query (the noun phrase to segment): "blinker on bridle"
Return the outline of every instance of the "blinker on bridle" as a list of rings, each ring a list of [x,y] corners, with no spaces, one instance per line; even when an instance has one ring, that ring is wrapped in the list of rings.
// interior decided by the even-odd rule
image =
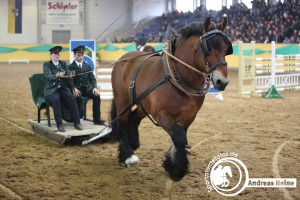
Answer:
[[[208,66],[209,70],[208,75],[209,75],[217,68],[223,65],[225,65],[228,63],[224,61],[222,61],[212,66],[211,65],[208,61],[207,58],[208,52],[209,54],[209,49],[207,43],[208,40],[211,39],[216,36],[219,35],[223,36],[225,42],[228,46],[226,53],[226,55],[229,55],[233,53],[232,44],[228,38],[223,32],[223,31],[217,29],[213,29],[213,30],[207,32],[203,35],[200,38],[199,42],[195,48],[195,54],[196,54],[198,49],[199,43],[202,50],[203,58],[204,61],[207,66]]]
[[[212,66],[211,65],[207,60],[207,56],[209,52],[207,41],[217,35],[222,35],[225,41],[225,42],[228,46],[226,53],[226,55],[229,55],[233,53],[232,45],[228,38],[222,31],[217,29],[215,25],[215,29],[212,30],[207,32],[200,37],[200,39],[195,48],[194,63],[196,66],[192,66],[179,59],[173,55],[172,55],[174,52],[173,45],[176,41],[177,35],[167,40],[166,44],[166,48],[163,52],[169,57],[170,57],[180,63],[197,73],[202,75],[204,77],[204,81],[201,87],[193,92],[193,94],[189,93],[190,92],[185,91],[185,93],[191,95],[189,96],[199,95],[201,96],[206,94],[209,90],[210,89],[211,75],[213,71],[217,68],[221,66],[227,65],[227,61],[222,61]],[[200,46],[202,51],[203,57],[203,59],[209,70],[207,73],[202,71],[200,66],[197,65],[196,59],[196,55],[198,50],[198,46]],[[169,67],[169,64],[166,65]]]

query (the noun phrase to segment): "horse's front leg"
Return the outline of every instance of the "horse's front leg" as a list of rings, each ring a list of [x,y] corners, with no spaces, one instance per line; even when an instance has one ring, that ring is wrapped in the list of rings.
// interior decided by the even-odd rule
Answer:
[[[165,169],[168,173],[170,178],[174,181],[179,181],[188,173],[189,169],[189,162],[187,156],[188,153],[186,149],[187,147],[187,131],[176,123],[171,126],[170,131],[168,131],[171,137],[172,141],[172,145],[168,152],[166,153],[166,157],[164,161],[163,165]]]

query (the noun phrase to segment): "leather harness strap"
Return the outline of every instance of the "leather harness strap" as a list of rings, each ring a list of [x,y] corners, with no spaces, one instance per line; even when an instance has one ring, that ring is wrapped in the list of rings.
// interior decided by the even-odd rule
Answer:
[[[141,107],[146,116],[157,126],[159,126],[157,122],[147,113],[144,107],[141,102],[141,100],[147,96],[150,93],[157,87],[163,83],[169,81],[171,77],[172,76],[166,75],[164,76],[158,80],[138,96],[136,96],[135,85],[136,85],[135,83],[137,76],[138,73],[143,63],[148,59],[154,56],[160,56],[160,54],[152,54],[152,55],[145,57],[138,65],[135,70],[131,81],[129,86],[130,90],[130,108],[127,109],[131,109],[134,105],[139,104]]]
[[[138,73],[141,67],[146,60],[156,55],[157,54],[152,54],[148,56],[147,56],[139,63],[135,69],[135,70],[132,77],[131,81],[129,85],[130,93],[130,103],[133,107],[136,103],[136,97],[135,84],[137,76]]]
[[[169,81],[171,78],[170,74],[168,73],[164,76],[158,80],[144,91],[140,95],[136,96],[136,92],[135,88],[136,84],[135,84],[138,73],[141,67],[146,60],[154,56],[161,56],[160,54],[156,53],[154,54],[152,54],[144,58],[136,67],[132,77],[131,81],[129,85],[130,93],[130,103],[124,110],[117,114],[117,116],[111,123],[115,122],[118,118],[126,112],[130,110],[134,105],[138,104],[141,106],[142,110],[149,119],[157,126],[159,126],[157,122],[147,113],[144,107],[141,102],[141,100],[147,96],[150,93],[157,87],[163,83]],[[169,71],[165,69],[165,72]]]

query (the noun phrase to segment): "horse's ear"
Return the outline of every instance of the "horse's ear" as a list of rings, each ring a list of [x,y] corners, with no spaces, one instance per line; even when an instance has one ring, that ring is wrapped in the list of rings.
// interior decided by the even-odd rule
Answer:
[[[175,37],[179,34],[173,29],[173,27],[169,24],[166,31],[166,39],[169,40],[173,37]]]
[[[205,33],[209,31],[211,27],[211,17],[209,17],[205,19],[203,26],[203,33]]]
[[[222,31],[224,31],[226,29],[227,25],[228,22],[227,17],[224,17],[222,21],[218,24],[218,29]]]

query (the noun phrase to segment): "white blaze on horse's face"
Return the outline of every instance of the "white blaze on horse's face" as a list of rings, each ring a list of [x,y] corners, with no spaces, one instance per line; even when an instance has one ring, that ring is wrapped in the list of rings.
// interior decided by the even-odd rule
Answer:
[[[204,46],[203,44],[202,50],[204,51],[204,58],[206,58],[212,69],[211,76],[210,77],[214,87],[218,90],[223,91],[229,83],[229,78],[227,72],[227,64],[225,60],[225,56],[232,54],[232,47],[231,43],[227,37],[223,32],[227,25],[227,19],[225,16],[222,21],[216,26],[216,24],[211,22],[211,18],[210,17],[205,20],[203,28],[204,34],[202,37]],[[217,34],[222,37],[222,41],[216,37]],[[211,53],[210,51],[210,56],[206,54],[210,47]],[[215,51],[211,50],[215,47]]]
[[[216,88],[216,89],[221,91],[225,90],[225,89],[228,84],[230,80],[228,74],[227,75],[227,66],[223,66],[219,67],[221,69],[218,69],[214,70],[211,76],[212,76],[211,78],[214,88]],[[226,68],[226,69],[222,70],[222,68]],[[226,72],[226,74],[223,73]]]
[[[228,84],[230,79],[229,78],[227,71],[227,63],[225,57],[226,59],[227,52],[229,49],[227,48],[230,48],[227,43],[223,40],[218,42],[219,46],[219,49],[213,52],[214,56],[212,56],[213,61],[209,62],[211,63],[211,67],[214,69],[211,74],[211,80],[213,85],[216,89],[221,91],[225,90],[225,89]],[[224,37],[221,38],[224,39]]]

